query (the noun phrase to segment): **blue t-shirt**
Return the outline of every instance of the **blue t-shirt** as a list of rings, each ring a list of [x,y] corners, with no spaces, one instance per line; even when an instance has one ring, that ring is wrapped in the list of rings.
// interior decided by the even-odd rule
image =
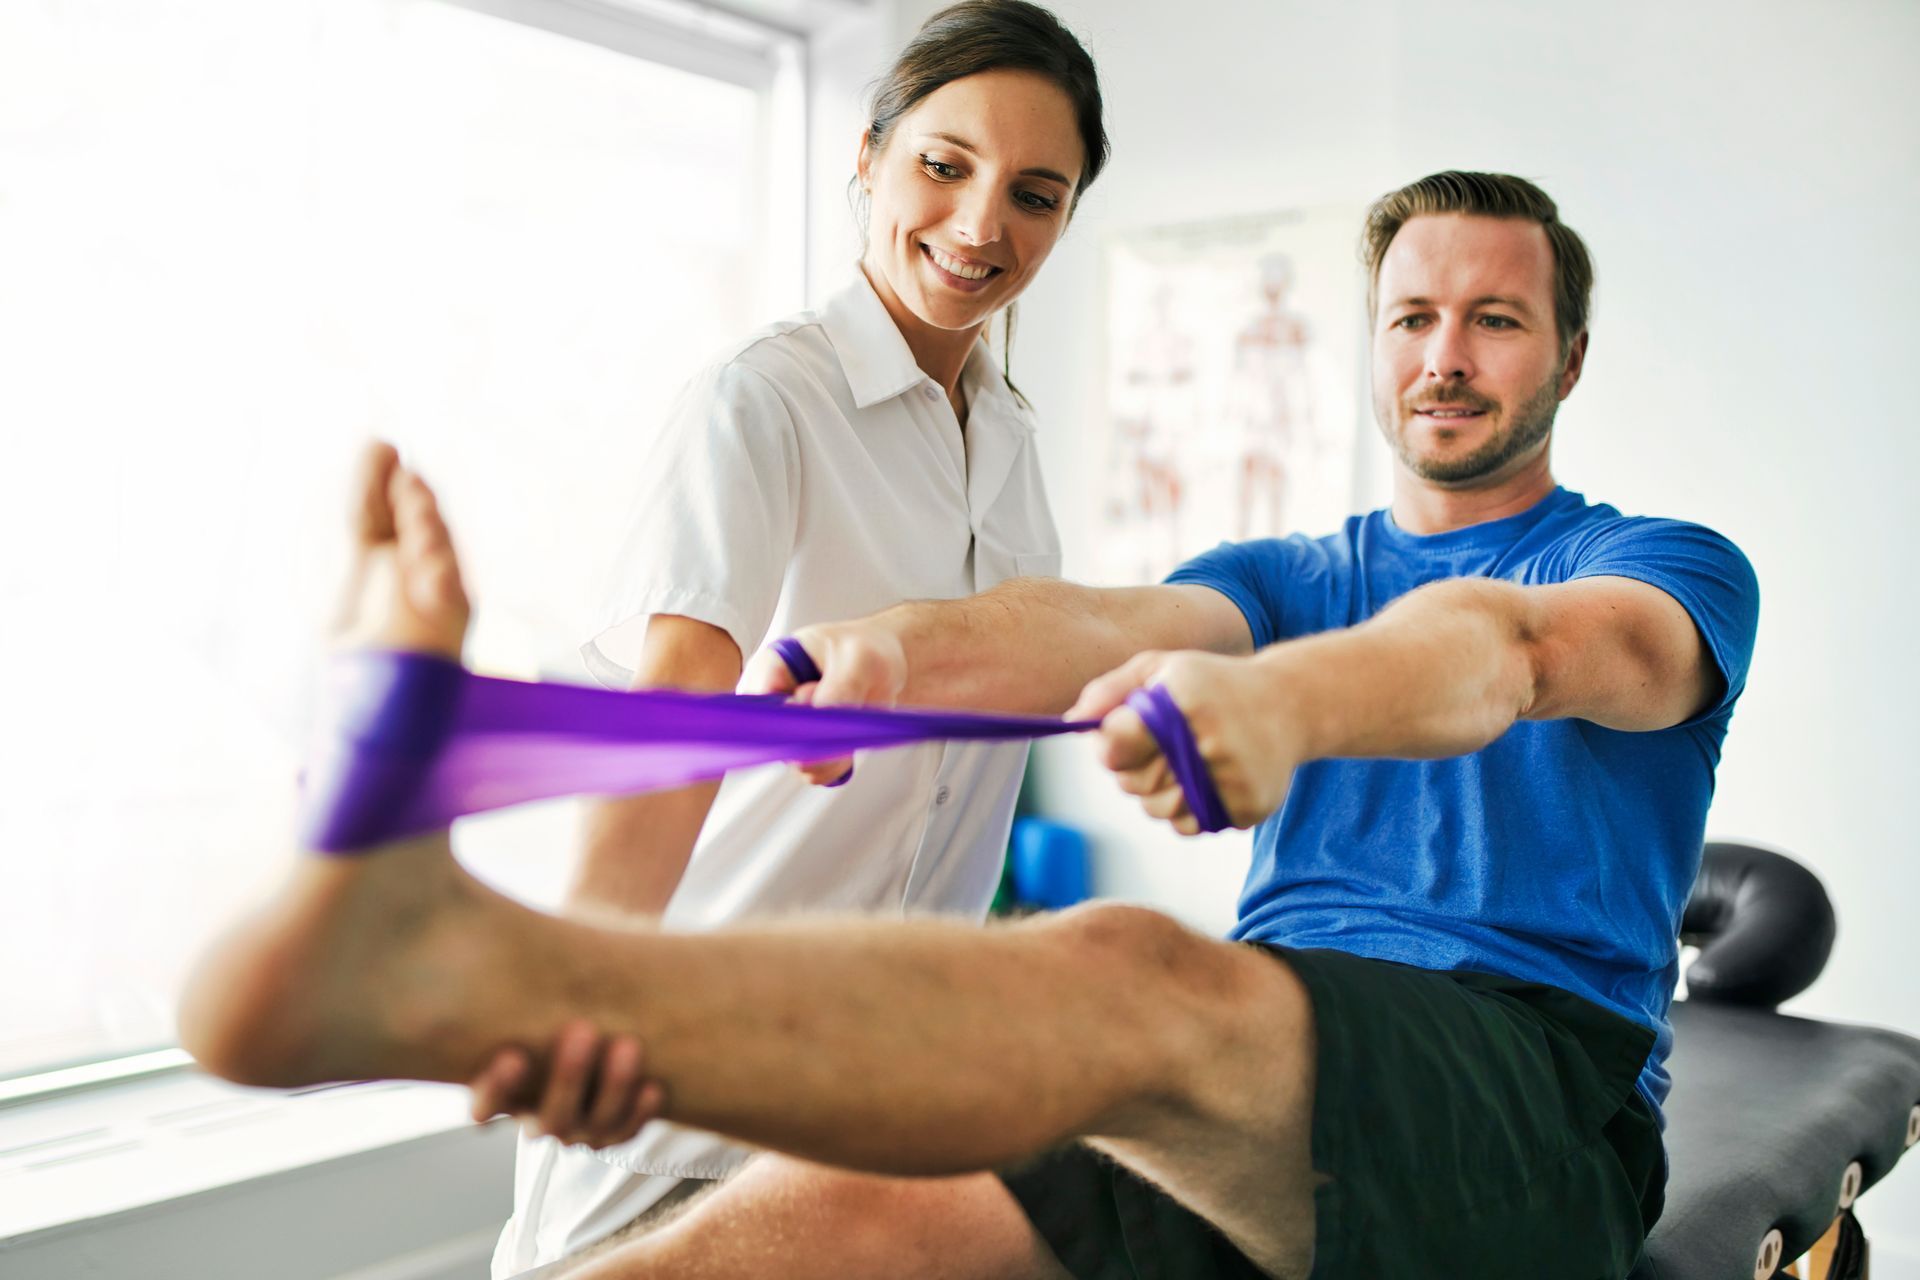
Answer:
[[[1190,561],[1167,580],[1218,589],[1241,608],[1258,646],[1364,622],[1403,594],[1430,582],[1469,576],[1537,586],[1605,575],[1641,580],[1667,592],[1689,612],[1725,682],[1723,696],[1695,720],[1658,732],[1622,732],[1577,719],[1520,722],[1477,753],[1440,760],[1321,760],[1299,768],[1283,808],[1259,826],[1233,937],[1304,948],[1326,948],[1438,970],[1477,970],[1555,986],[1607,1007],[1658,1034],[1637,1086],[1657,1110],[1667,1095],[1668,1011],[1678,972],[1677,931],[1698,868],[1714,772],[1734,705],[1743,688],[1757,625],[1758,585],[1745,556],[1725,538],[1696,524],[1630,517],[1561,488],[1519,515],[1430,536],[1404,533],[1385,510],[1349,519],[1339,534],[1225,544]]]

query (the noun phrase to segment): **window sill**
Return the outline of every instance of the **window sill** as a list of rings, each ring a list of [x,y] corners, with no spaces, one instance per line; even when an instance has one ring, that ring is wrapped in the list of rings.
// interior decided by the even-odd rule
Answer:
[[[0,1111],[0,1252],[115,1216],[470,1127],[466,1091],[454,1086],[376,1082],[288,1092],[242,1088],[192,1072],[147,1078],[17,1105]]]

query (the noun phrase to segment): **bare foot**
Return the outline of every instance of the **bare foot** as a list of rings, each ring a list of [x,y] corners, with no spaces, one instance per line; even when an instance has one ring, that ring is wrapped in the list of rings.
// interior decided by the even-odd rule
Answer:
[[[377,1076],[464,1080],[486,1055],[449,1042],[448,1029],[469,1015],[468,996],[490,976],[480,973],[490,918],[516,910],[460,871],[443,830],[343,857],[303,856],[286,886],[203,955],[183,992],[179,1014],[180,1041],[209,1071],[244,1083],[285,1086]],[[351,526],[355,554],[337,628],[343,644],[427,651],[457,659],[470,611],[451,542],[429,487],[402,466],[390,445],[369,447],[355,487]]]

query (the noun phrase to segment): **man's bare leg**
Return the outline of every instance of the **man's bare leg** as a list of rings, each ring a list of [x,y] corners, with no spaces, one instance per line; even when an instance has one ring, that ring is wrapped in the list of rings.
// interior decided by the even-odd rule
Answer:
[[[608,1235],[533,1273],[542,1280],[572,1280],[604,1256],[655,1234],[686,1215],[729,1183],[737,1172],[725,1178],[710,1180],[683,1178],[658,1200]]]
[[[783,1280],[851,1280],[911,1276],[918,1280],[1063,1280],[1066,1275],[999,1179],[985,1173],[934,1179],[908,1179],[853,1173],[769,1153],[757,1158],[725,1185],[699,1197],[685,1213],[639,1238],[621,1242],[560,1273],[564,1280],[735,1280],[745,1277],[779,1277]]]
[[[373,1075],[464,1082],[503,1044],[546,1045],[574,1017],[644,1040],[671,1118],[815,1160],[879,1174],[947,1175],[999,1167],[1071,1138],[1087,1137],[1174,1193],[1276,1274],[1295,1270],[1311,1252],[1311,1171],[1307,1155],[1313,1056],[1311,1009],[1297,977],[1270,956],[1203,938],[1150,911],[1107,905],[989,931],[947,922],[806,924],[696,936],[605,930],[528,911],[465,875],[440,831],[351,857],[306,857],[286,887],[209,953],[182,998],[181,1041],[214,1072],[254,1084],[294,1085]],[[456,654],[467,613],[451,546],[428,490],[385,454],[371,457],[357,530],[364,591],[351,630],[365,642]]]

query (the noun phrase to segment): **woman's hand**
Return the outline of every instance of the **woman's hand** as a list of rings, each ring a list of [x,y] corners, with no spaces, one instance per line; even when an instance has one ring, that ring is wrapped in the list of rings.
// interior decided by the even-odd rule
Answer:
[[[599,1148],[631,1140],[647,1123],[660,1115],[665,1099],[662,1085],[644,1076],[644,1048],[631,1036],[602,1037],[590,1023],[576,1020],[561,1028],[548,1055],[544,1081],[540,1077],[533,1056],[518,1046],[504,1047],[470,1083],[473,1119],[479,1124],[499,1115],[520,1116],[524,1132]]]
[[[784,694],[798,702],[820,706],[895,706],[907,682],[907,664],[904,650],[896,634],[868,619],[806,627],[792,634],[821,674],[817,681],[800,681],[785,659],[770,646],[763,648],[747,663],[737,689],[741,694]],[[854,763],[849,757],[797,765],[812,783],[837,786],[850,778]]]

